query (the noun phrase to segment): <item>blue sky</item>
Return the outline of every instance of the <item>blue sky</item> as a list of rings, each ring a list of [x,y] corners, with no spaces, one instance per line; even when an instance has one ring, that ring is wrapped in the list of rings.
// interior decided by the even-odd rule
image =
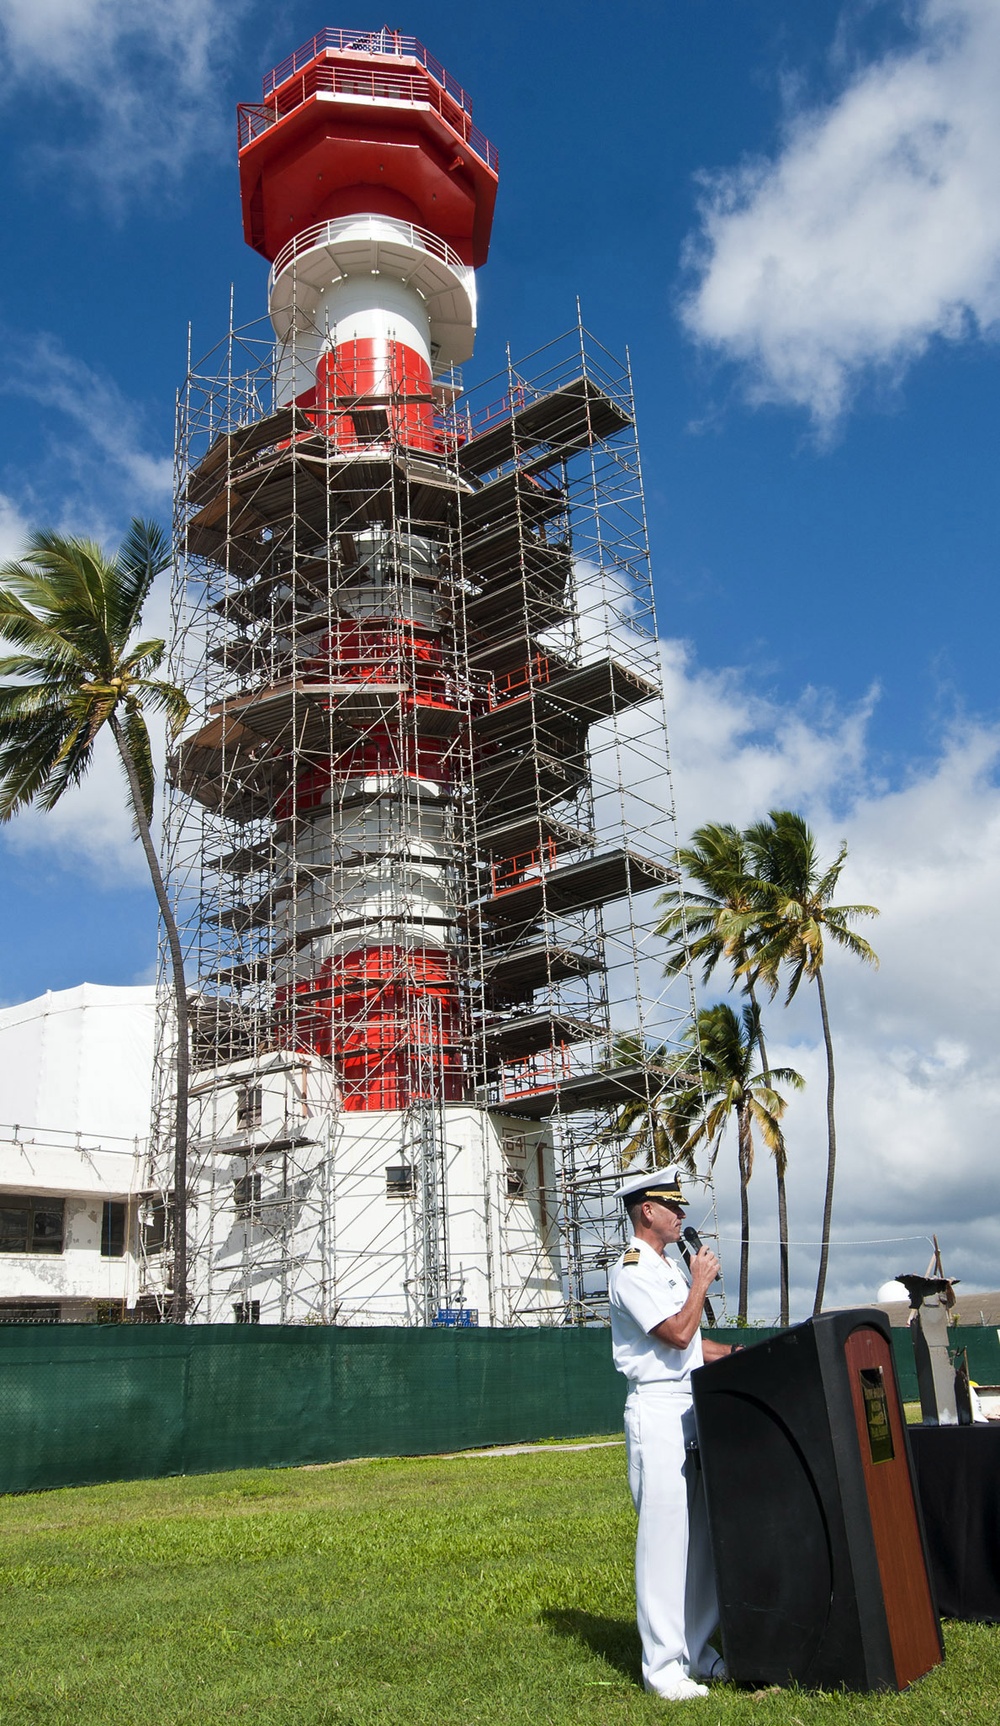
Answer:
[[[943,1228],[969,1282],[998,1286],[996,994],[986,958],[996,937],[997,789],[996,598],[1000,203],[995,184],[1000,23],[994,0],[677,0],[609,5],[514,0],[502,9],[414,2],[388,22],[420,37],[473,94],[476,120],[500,149],[501,182],[490,262],[480,274],[480,335],[471,380],[568,327],[580,294],[586,323],[609,347],[632,349],[661,631],[668,644],[672,727],[682,828],[709,818],[749,820],[778,800],[806,808],[825,842],[852,845],[845,893],[882,904],[880,977],[833,969],[830,994],[843,1048],[844,1227],[855,1239]],[[257,98],[262,73],[324,23],[377,27],[384,18],[229,0],[0,0],[6,265],[0,285],[0,550],[13,555],[25,528],[48,523],[114,540],[133,511],[168,518],[173,401],[184,367],[189,318],[196,352],[222,334],[232,281],[238,318],[262,312],[267,266],[241,240],[233,105]],[[89,790],[58,818],[24,818],[0,840],[5,915],[0,998],[10,1002],[83,980],[120,984],[148,977],[154,952],[151,901],[106,762]],[[801,1143],[815,1147],[823,1098],[809,1001],[771,1032],[814,1083],[799,1110]],[[902,1264],[845,1248],[832,1273],[848,1297]],[[804,1243],[816,1194],[803,1150],[800,1202]],[[762,1311],[773,1296],[765,1265],[758,1283]],[[769,1230],[768,1195],[761,1183],[759,1233]],[[881,1172],[874,1214],[868,1180],[875,1158]]]

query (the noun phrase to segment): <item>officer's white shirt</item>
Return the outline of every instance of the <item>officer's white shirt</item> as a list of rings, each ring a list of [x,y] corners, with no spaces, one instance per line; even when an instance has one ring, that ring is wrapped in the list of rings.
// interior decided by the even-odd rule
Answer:
[[[701,1336],[697,1329],[686,1349],[676,1349],[648,1333],[656,1326],[682,1309],[690,1290],[678,1267],[647,1243],[634,1238],[613,1267],[609,1277],[610,1311],[614,1365],[633,1384],[676,1383],[688,1386],[691,1372],[703,1363]]]

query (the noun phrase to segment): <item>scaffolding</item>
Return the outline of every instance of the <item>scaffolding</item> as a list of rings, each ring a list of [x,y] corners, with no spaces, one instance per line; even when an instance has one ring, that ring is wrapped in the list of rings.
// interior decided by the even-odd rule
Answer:
[[[308,399],[297,384],[325,336],[296,314],[293,270],[292,315],[277,347],[270,323],[235,328],[188,376],[177,407],[173,678],[189,690],[193,718],[172,759],[164,847],[192,998],[191,1271],[194,1318],[355,1323],[465,1322],[472,1288],[480,1322],[519,1324],[600,1319],[622,1220],[608,1198],[638,1121],[654,1124],[693,1018],[689,973],[665,978],[654,901],[675,876],[673,800],[630,373],[582,325],[465,393],[456,370],[439,370],[432,389],[345,360]],[[147,1287],[167,1297],[173,1025],[165,1005],[158,1040],[154,1147],[147,1185],[162,1218],[146,1256]]]

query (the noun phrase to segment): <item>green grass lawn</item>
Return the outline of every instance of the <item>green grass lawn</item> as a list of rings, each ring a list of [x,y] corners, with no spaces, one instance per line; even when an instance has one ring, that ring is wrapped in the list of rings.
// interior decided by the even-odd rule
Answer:
[[[109,1723],[119,1726],[225,1726],[247,1720],[273,1726],[502,1726],[595,1726],[660,1721],[805,1726],[818,1722],[995,1723],[1000,1717],[1000,1629],[948,1625],[946,1665],[902,1696],[857,1697],[789,1691],[757,1698],[721,1685],[707,1701],[671,1706],[642,1693],[630,1573],[635,1523],[624,1480],[624,1451],[615,1448],[482,1458],[381,1461],[318,1469],[243,1473],[67,1490],[0,1500],[2,1616],[0,1639],[0,1723],[4,1726]]]

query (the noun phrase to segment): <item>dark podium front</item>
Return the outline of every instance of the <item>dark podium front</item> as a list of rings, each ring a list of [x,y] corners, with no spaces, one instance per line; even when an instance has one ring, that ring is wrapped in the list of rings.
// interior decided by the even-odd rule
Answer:
[[[943,1655],[887,1322],[877,1310],[863,1309],[818,1317],[693,1374],[695,1413],[717,1579],[723,1648],[730,1677],[737,1682],[862,1690],[904,1688],[940,1662]]]
[[[996,1425],[950,1426],[921,1425],[908,1429],[937,1605],[943,1617],[1000,1624],[1000,1429]]]

